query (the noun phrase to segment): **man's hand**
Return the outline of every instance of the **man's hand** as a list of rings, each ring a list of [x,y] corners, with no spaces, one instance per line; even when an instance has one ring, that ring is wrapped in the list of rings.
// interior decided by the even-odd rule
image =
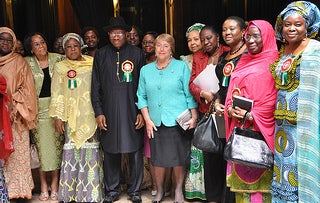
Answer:
[[[135,124],[136,128],[134,129],[139,129],[143,127],[145,124],[145,122],[143,118],[142,114],[137,114],[137,118]]]
[[[107,128],[106,117],[104,115],[100,115],[96,117],[96,121],[98,126],[101,130],[105,130],[105,131],[109,130]]]

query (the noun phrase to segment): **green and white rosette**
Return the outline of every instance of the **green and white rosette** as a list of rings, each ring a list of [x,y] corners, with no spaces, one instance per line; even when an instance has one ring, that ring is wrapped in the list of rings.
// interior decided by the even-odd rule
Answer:
[[[230,79],[230,77],[234,69],[234,65],[232,61],[227,63],[226,63],[223,69],[223,75],[222,86],[224,87],[228,87]]]
[[[121,66],[122,70],[124,73],[123,77],[122,82],[132,82],[132,73],[134,68],[134,64],[131,61],[127,60],[123,62]]]
[[[293,62],[293,59],[291,58],[287,58],[289,59],[285,60],[281,68],[281,84],[283,85],[287,85],[288,83],[288,71],[290,70],[292,62]]]
[[[77,82],[76,78],[77,74],[75,70],[70,70],[67,72],[68,82],[68,87],[69,89],[73,89],[77,88]]]

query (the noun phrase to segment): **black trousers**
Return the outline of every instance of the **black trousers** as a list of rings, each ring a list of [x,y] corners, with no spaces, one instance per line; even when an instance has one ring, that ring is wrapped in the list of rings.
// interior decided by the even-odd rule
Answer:
[[[230,189],[226,187],[226,162],[224,159],[222,154],[216,154],[208,152],[203,152],[204,158],[204,172],[205,186],[205,190],[207,201],[213,201],[221,203],[233,203],[235,202],[235,198],[234,193],[230,191]],[[225,141],[223,141],[224,143],[225,145]]]
[[[115,195],[120,195],[121,191],[120,192],[121,170],[121,153],[114,154],[112,153],[104,152],[104,172],[105,184],[106,194]],[[143,148],[142,148],[134,152],[128,153],[130,176],[129,184],[127,190],[129,196],[137,195],[141,196],[141,185],[143,178]]]

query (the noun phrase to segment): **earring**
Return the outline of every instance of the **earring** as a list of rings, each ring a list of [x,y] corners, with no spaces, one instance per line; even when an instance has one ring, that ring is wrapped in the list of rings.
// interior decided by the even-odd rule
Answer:
[[[283,38],[280,40],[283,44],[287,44],[287,43],[285,38]]]
[[[32,50],[30,51],[32,55],[33,54],[34,54]]]

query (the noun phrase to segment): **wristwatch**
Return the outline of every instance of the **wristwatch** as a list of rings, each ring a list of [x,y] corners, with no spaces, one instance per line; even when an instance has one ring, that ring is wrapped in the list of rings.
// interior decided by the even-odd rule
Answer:
[[[250,112],[248,112],[246,116],[248,120],[252,121],[253,119],[253,118]]]

